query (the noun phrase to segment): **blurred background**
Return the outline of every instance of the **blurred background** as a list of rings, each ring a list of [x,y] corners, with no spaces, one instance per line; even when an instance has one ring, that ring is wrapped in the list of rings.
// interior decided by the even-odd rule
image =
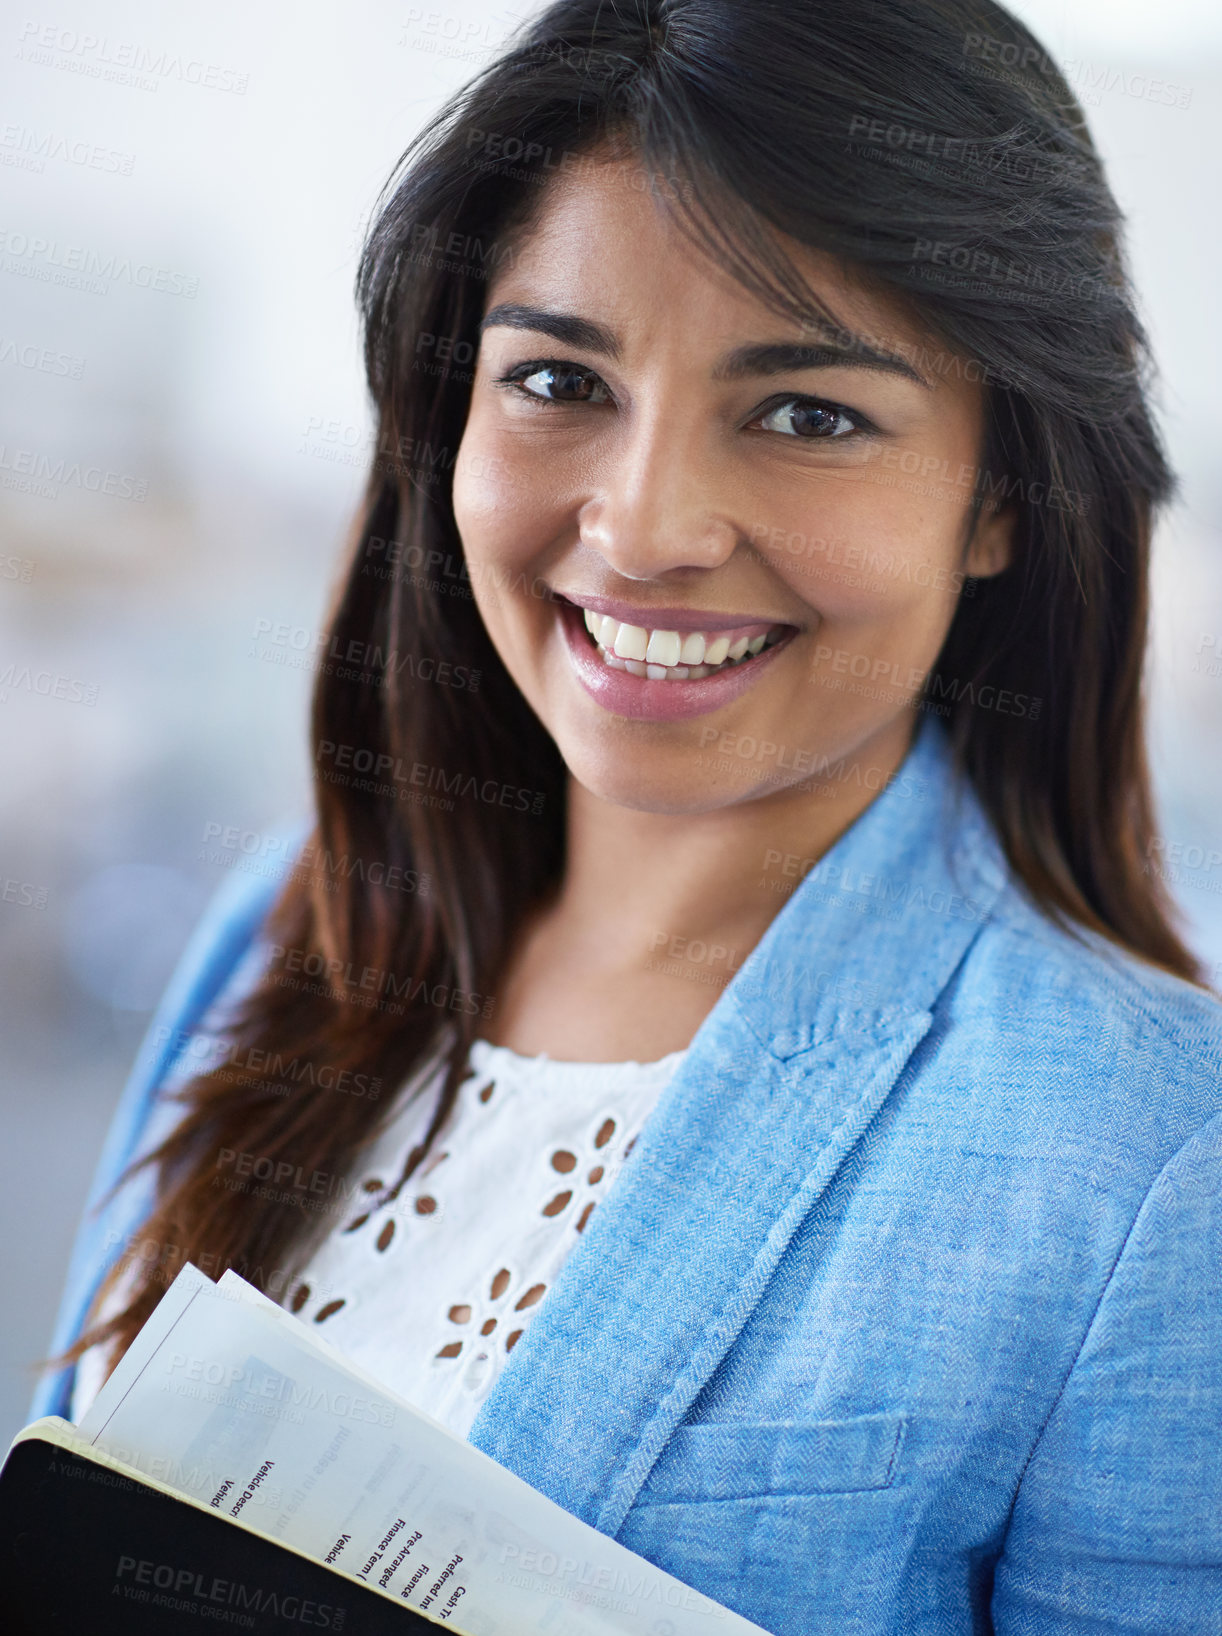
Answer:
[[[26,1417],[34,1359],[47,1348],[66,1259],[102,1136],[151,1010],[200,910],[242,852],[217,848],[220,829],[259,832],[306,808],[308,671],[292,637],[268,641],[271,626],[316,630],[369,453],[370,433],[351,292],[360,237],[379,188],[410,137],[527,12],[468,0],[303,7],[280,0],[169,10],[148,0],[58,0],[53,10],[8,11],[0,39],[0,736],[0,1451]],[[1024,0],[1014,7],[1070,72],[1129,217],[1134,269],[1162,372],[1161,413],[1183,494],[1157,540],[1152,738],[1169,877],[1216,983],[1222,970],[1222,403],[1218,382],[1219,157],[1222,150],[1222,12],[1209,0]]]

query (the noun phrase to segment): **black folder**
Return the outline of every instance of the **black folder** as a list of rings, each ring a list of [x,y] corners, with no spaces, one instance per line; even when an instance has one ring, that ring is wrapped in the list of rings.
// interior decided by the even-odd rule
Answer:
[[[81,1451],[66,1422],[49,1419],[26,1429],[11,1448],[0,1475],[0,1629],[8,1636],[35,1636],[63,1632],[78,1636],[140,1636],[152,1633],[254,1632],[259,1636],[306,1636],[315,1631],[341,1631],[354,1636],[393,1636],[439,1628],[434,1620],[240,1523]]]

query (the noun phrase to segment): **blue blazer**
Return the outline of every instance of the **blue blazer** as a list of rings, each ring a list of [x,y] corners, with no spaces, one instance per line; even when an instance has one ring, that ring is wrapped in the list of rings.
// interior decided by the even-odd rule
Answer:
[[[795,888],[694,1039],[608,1199],[600,1206],[472,1427],[471,1441],[587,1522],[779,1636],[1005,1633],[1011,1636],[1204,1636],[1222,1629],[1222,1004],[1207,994],[1043,917],[1012,876],[973,793],[953,778],[942,728],[926,719],[898,776],[804,879],[797,860],[775,860],[769,876]],[[256,934],[276,883],[231,883],[186,957],[135,1070],[102,1163],[101,1189],[167,1116],[152,1091],[175,1067],[175,1045],[228,983],[240,987],[261,960]],[[56,1344],[70,1340],[101,1273],[139,1223],[148,1198],[129,1188],[81,1230]],[[68,1371],[41,1392],[37,1412],[64,1412]]]

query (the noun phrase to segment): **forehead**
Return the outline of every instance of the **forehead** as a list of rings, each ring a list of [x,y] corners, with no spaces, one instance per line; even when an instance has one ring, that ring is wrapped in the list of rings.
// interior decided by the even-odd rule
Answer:
[[[502,301],[523,301],[630,325],[648,314],[712,339],[734,334],[800,336],[827,330],[827,320],[813,303],[808,323],[747,287],[680,228],[665,199],[686,184],[646,170],[637,159],[595,155],[548,181],[526,224],[510,237],[511,254],[502,259],[488,287],[486,309]],[[927,330],[899,299],[870,286],[851,264],[764,226],[819,302],[847,332],[895,347],[917,348],[930,340]]]

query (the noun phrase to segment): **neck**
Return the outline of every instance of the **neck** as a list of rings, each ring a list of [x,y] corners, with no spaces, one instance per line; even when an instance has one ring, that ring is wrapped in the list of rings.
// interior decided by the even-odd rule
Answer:
[[[585,929],[595,962],[613,971],[638,967],[664,953],[672,937],[710,944],[735,939],[743,956],[757,942],[802,875],[821,858],[874,799],[901,765],[912,740],[911,719],[905,718],[830,763],[822,776],[801,780],[801,785],[697,813],[659,813],[629,809],[606,802],[570,780],[565,876],[550,914],[555,924]]]
[[[698,813],[661,813],[624,808],[601,799],[573,781],[569,788],[566,868],[558,893],[524,929],[498,989],[497,1019],[487,1036],[527,1055],[542,1051],[570,1060],[648,1060],[685,1046],[803,876],[872,802],[903,761],[912,740],[912,719],[905,716],[877,735],[852,745],[799,787],[741,798]]]

